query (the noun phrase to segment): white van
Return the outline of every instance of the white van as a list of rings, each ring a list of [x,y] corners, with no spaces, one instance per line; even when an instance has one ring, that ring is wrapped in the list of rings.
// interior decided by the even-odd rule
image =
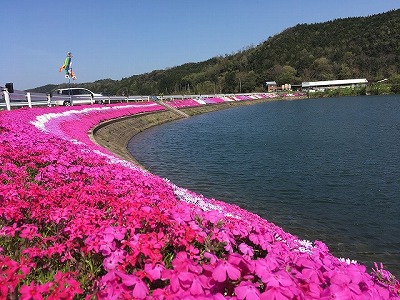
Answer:
[[[102,94],[95,93],[85,88],[65,88],[63,89],[58,89],[51,93],[51,102],[55,105],[62,105],[66,106],[73,105],[85,104],[102,103],[102,99],[96,99],[96,97],[103,97]]]

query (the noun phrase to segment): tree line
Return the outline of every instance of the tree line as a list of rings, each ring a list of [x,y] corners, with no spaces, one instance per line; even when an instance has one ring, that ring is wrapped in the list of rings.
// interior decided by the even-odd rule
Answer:
[[[299,24],[269,38],[257,46],[249,46],[233,54],[214,57],[202,62],[189,63],[163,70],[158,70],[117,80],[105,79],[79,85],[107,95],[198,94],[253,92],[265,91],[265,81],[275,81],[280,85],[288,83],[294,85],[306,81],[313,81],[356,78],[367,78],[369,82],[376,82],[385,78],[390,79],[384,84],[393,84],[392,92],[396,90],[400,84],[400,9],[384,13],[363,17],[356,17],[332,20],[327,22],[311,24]],[[66,83],[59,85],[48,85],[32,89],[32,91],[49,93],[52,89],[65,87]]]

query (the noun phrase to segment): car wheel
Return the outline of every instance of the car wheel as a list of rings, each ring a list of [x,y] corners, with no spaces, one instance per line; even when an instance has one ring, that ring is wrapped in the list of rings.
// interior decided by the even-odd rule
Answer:
[[[71,106],[71,102],[69,101],[64,101],[63,104],[63,106]]]

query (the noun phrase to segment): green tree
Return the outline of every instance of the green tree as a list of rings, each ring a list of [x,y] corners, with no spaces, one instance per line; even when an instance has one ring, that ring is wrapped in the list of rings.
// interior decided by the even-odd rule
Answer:
[[[313,63],[312,68],[314,72],[313,73],[313,77],[318,80],[330,80],[335,79],[335,75],[333,73],[333,67],[330,61],[330,60],[325,57],[321,57],[316,59]]]
[[[391,88],[391,92],[396,94],[400,94],[400,74],[396,74],[392,76],[391,75],[390,80]]]
[[[237,83],[236,76],[235,72],[229,72],[225,75],[224,79],[223,92],[226,93],[234,93],[236,89]]]
[[[295,82],[296,80],[296,76],[297,72],[296,69],[291,66],[287,65],[283,66],[280,73],[278,77],[278,83],[281,84],[287,84],[287,83],[291,84]]]

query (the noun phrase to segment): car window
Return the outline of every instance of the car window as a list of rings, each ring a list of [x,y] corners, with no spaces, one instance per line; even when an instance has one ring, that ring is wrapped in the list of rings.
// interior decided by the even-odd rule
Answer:
[[[82,94],[82,90],[80,89],[71,89],[71,94],[74,95],[81,95]]]
[[[57,90],[57,94],[68,95],[92,95],[92,94],[89,90],[85,89],[66,89],[62,90]]]
[[[90,91],[85,89],[77,89],[77,94],[82,95],[91,95]]]
[[[69,89],[66,89],[64,90],[59,91],[57,92],[63,95],[71,95],[69,94],[73,95],[73,90],[71,90],[71,93]]]

